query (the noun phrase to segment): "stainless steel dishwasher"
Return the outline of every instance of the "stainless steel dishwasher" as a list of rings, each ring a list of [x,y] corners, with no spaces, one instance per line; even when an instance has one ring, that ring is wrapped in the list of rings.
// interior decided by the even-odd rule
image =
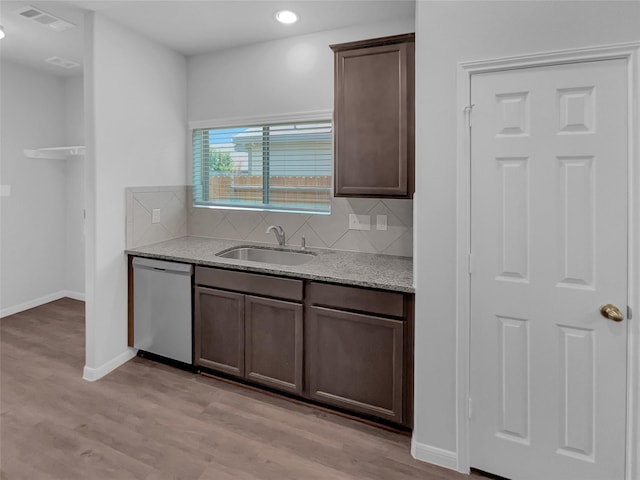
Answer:
[[[134,348],[192,365],[192,318],[191,283],[192,265],[137,257],[133,259],[134,281]]]

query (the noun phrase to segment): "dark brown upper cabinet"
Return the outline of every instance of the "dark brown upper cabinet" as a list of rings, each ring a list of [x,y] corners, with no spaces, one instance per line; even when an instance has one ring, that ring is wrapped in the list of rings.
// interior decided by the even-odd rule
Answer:
[[[334,136],[334,169],[334,196],[412,198],[414,190],[414,149],[415,33],[341,44],[331,45],[335,55]]]

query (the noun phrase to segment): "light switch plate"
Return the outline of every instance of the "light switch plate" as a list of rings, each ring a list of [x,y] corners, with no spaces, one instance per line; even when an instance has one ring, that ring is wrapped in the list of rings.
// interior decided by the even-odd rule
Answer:
[[[386,231],[387,229],[387,215],[376,215],[376,226],[377,230],[382,231]]]
[[[370,215],[363,215],[349,214],[349,229],[356,230],[370,230]]]
[[[0,197],[7,197],[11,196],[11,185],[0,185]]]
[[[153,209],[152,212],[152,217],[151,224],[160,223],[160,218],[161,210],[159,209]]]

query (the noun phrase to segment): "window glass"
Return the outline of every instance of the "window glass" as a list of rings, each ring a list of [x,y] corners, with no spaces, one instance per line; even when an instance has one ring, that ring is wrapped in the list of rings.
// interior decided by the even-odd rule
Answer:
[[[214,206],[255,210],[296,211],[315,213],[330,213],[332,152],[332,126],[330,121],[322,122],[309,122],[193,130],[193,187],[194,206]]]

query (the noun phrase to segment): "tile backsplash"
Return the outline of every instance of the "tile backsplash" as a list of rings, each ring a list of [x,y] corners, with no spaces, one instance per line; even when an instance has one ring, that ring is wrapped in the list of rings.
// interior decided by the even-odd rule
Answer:
[[[186,235],[229,239],[248,242],[277,243],[274,235],[265,233],[269,225],[281,225],[286,233],[288,246],[299,246],[304,235],[307,246],[314,247],[404,256],[412,256],[413,246],[413,200],[353,198],[332,198],[331,215],[316,215],[292,213],[258,212],[204,208],[193,208],[190,201],[190,189],[186,187],[129,187],[127,191],[127,249]],[[369,215],[371,220],[371,230],[349,230],[349,214]],[[376,230],[376,215],[387,215],[387,230]],[[160,223],[151,223],[153,209],[160,209]]]
[[[188,191],[186,186],[164,186],[162,187],[129,187],[125,189],[126,197],[126,248],[132,248],[188,235],[187,226],[187,198]],[[160,209],[160,222],[152,223],[153,209]]]

